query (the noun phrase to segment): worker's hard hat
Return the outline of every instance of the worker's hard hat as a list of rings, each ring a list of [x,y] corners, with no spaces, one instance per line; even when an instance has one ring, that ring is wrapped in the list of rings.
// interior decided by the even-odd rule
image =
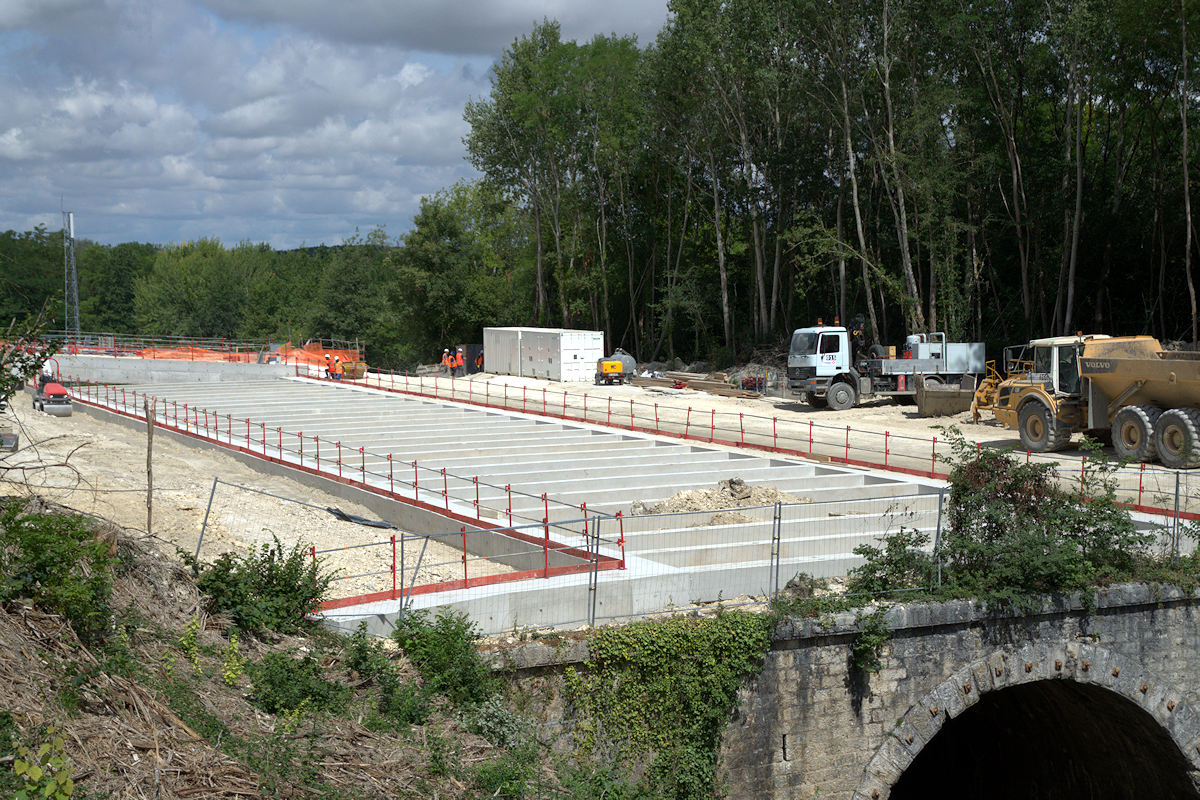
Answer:
[[[330,359],[330,356],[327,352],[325,355],[324,353],[324,357],[326,360]]]
[[[449,352],[449,349],[447,348],[445,348],[443,352]]]

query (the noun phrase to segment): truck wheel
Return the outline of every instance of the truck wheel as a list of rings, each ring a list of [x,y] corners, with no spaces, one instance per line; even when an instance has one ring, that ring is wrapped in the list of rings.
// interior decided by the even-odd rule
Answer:
[[[1149,405],[1136,405],[1122,407],[1114,417],[1111,429],[1114,450],[1119,458],[1135,462],[1152,462],[1156,456],[1155,433],[1156,423],[1163,413],[1158,407]]]
[[[1061,450],[1069,444],[1071,430],[1054,419],[1047,407],[1038,402],[1029,402],[1021,409],[1018,416],[1019,435],[1024,448],[1033,452],[1051,452]]]
[[[1155,424],[1153,441],[1158,450],[1159,458],[1164,466],[1177,469],[1185,469],[1200,466],[1200,410],[1189,408],[1164,411]]]
[[[844,382],[837,382],[830,386],[827,392],[826,397],[829,408],[839,411],[849,409],[854,406],[856,398],[856,394],[854,389],[851,385]]]

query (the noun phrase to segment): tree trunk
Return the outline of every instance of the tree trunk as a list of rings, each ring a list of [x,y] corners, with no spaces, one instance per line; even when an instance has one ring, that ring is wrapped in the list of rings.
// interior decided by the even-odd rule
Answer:
[[[840,77],[840,84],[842,100],[843,130],[851,188],[851,196],[855,219],[864,288],[872,334],[878,340],[881,334],[876,314],[867,260],[868,256],[859,198],[856,163],[852,140],[852,130],[849,112],[849,102],[848,91],[844,77]]]
[[[1198,332],[1197,301],[1191,266],[1192,244],[1194,229],[1191,210],[1189,166],[1188,125],[1187,114],[1189,99],[1187,71],[1187,37],[1185,0],[1180,0],[1181,16],[1181,76],[1179,96],[1182,130],[1182,168],[1185,220],[1185,272],[1190,304],[1192,343],[1194,348],[1200,341],[1200,332]]]

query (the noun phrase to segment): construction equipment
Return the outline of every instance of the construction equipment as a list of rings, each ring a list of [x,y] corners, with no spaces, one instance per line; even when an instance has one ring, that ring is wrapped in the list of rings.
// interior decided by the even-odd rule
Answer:
[[[39,375],[33,393],[33,405],[34,409],[54,416],[63,417],[71,416],[72,408],[70,394],[52,375],[44,373]]]
[[[849,327],[822,325],[798,329],[793,334],[788,359],[788,388],[813,408],[849,409],[861,400],[888,397],[910,403],[915,400],[918,381],[928,384],[958,384],[966,377],[973,379],[984,372],[984,343],[950,343],[943,332],[907,336],[902,358],[889,357],[889,349],[877,344],[866,347],[863,320],[860,316],[854,319]]]
[[[609,385],[613,383],[622,384],[631,378],[636,372],[636,360],[629,354],[621,348],[617,348],[611,357],[598,359],[594,381],[596,385],[604,384]]]
[[[1045,452],[1065,449],[1074,433],[1083,431],[1102,439],[1110,437],[1118,458],[1139,462],[1158,460],[1170,468],[1200,467],[1200,352],[1164,351],[1157,339],[1149,336],[1116,337],[1083,334],[1034,340],[1025,345],[1005,349],[1005,379],[993,368],[976,393],[973,405],[974,417],[989,409],[1004,426],[1017,429],[1023,446],[1030,451]]]

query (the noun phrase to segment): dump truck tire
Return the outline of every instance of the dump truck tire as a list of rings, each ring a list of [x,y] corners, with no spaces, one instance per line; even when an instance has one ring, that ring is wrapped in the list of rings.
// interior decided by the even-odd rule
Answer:
[[[1019,433],[1022,444],[1029,452],[1052,452],[1064,449],[1069,444],[1071,432],[1069,428],[1060,424],[1052,415],[1049,409],[1039,402],[1029,402],[1020,410],[1018,418]]]
[[[1163,412],[1154,425],[1154,441],[1160,460],[1164,466],[1177,469],[1185,469],[1200,466],[1200,410],[1189,408],[1181,408]]]
[[[847,410],[853,407],[855,403],[856,396],[854,388],[850,384],[843,382],[837,382],[830,386],[826,394],[826,398],[829,408],[839,411],[843,410]]]
[[[1155,430],[1156,424],[1163,412],[1158,407],[1150,405],[1134,405],[1124,407],[1118,411],[1114,417],[1111,429],[1112,435],[1112,444],[1118,457],[1133,462],[1149,462],[1156,458]]]

